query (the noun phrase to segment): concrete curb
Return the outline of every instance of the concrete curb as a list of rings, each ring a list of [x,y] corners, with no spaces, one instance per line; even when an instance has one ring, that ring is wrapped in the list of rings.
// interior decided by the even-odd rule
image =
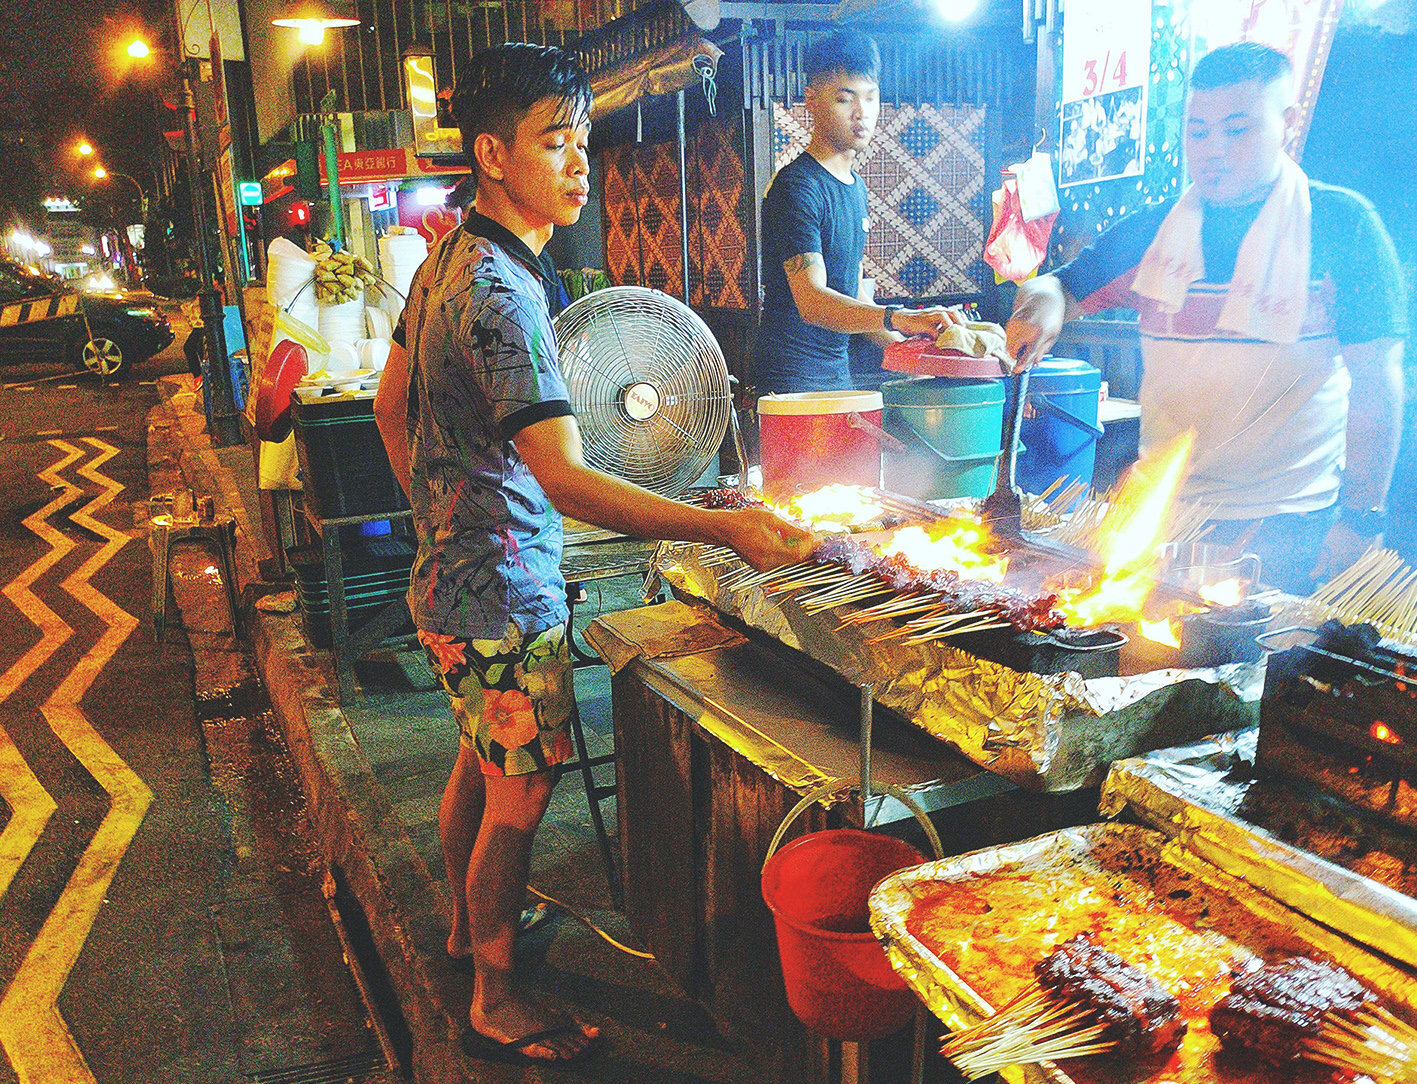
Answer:
[[[336,684],[329,655],[311,651],[297,616],[266,613],[247,606],[242,620],[277,720],[298,769],[316,841],[326,862],[340,870],[367,918],[373,939],[411,1038],[411,1069],[415,1082],[473,1080],[456,1042],[463,1018],[461,982],[439,955],[448,924],[445,902],[434,889],[430,874],[361,751],[335,695]],[[166,442],[186,483],[200,494],[213,494],[237,519],[237,567],[247,587],[259,581],[250,521],[238,490],[217,459],[199,414],[172,402],[176,382],[161,381],[162,403],[149,414],[149,442]]]

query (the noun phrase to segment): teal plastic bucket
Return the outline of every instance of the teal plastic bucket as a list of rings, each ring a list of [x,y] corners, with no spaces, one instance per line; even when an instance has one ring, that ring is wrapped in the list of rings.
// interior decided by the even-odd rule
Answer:
[[[1016,466],[1016,481],[1023,491],[1039,495],[1060,479],[1063,487],[1076,480],[1091,486],[1094,472],[1097,443],[1104,432],[1098,421],[1101,371],[1084,361],[1051,357],[1044,358],[1031,371],[1020,438],[1022,446]],[[1011,380],[1006,382],[1010,408],[1016,382]]]
[[[906,446],[904,452],[887,448],[883,457],[883,485],[886,490],[923,500],[959,497],[984,498],[993,489],[1002,442],[1005,390],[998,380],[920,377],[883,383],[883,428]]]

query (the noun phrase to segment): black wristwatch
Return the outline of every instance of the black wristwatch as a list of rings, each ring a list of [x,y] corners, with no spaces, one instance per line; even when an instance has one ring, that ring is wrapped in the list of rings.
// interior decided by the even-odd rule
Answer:
[[[1387,528],[1387,511],[1381,507],[1358,509],[1340,505],[1338,520],[1360,537],[1375,537],[1384,533]]]
[[[894,314],[902,307],[898,305],[884,305],[883,326],[885,330],[893,332],[897,330],[894,326],[893,321]]]

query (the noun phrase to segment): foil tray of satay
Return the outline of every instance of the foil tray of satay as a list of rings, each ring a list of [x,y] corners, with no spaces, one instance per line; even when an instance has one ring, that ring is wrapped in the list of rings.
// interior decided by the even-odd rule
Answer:
[[[895,969],[944,1025],[941,1051],[969,1080],[997,1072],[1007,1081],[1058,1084],[1286,1084],[1293,1081],[1417,1080],[1417,975],[1293,911],[1194,854],[1181,841],[1136,825],[1095,824],[915,866],[883,879],[870,896],[871,925]]]
[[[1401,827],[1379,820],[1304,781],[1255,776],[1257,730],[1252,728],[1114,763],[1102,788],[1100,810],[1103,816],[1128,815],[1182,842],[1189,851],[1315,920],[1401,962],[1417,966],[1417,839]]]
[[[1088,556],[1032,537],[982,540],[978,516],[913,505],[923,522],[909,522],[912,506],[879,492],[847,532],[831,535],[809,561],[788,569],[756,574],[729,550],[695,543],[664,543],[656,554],[653,572],[682,598],[704,601],[731,620],[776,640],[853,684],[870,684],[876,700],[984,767],[1033,790],[1064,791],[1099,782],[1111,761],[1254,723],[1265,670],[1259,655],[1233,655],[1220,648],[1198,656],[1184,642],[1200,622],[1178,621],[1181,637],[1172,647],[1135,636],[1138,613],[1119,626],[1105,607],[1089,614],[1088,605],[1116,584],[1095,582]],[[1072,612],[1088,615],[1075,621],[1058,601],[1068,591]],[[1157,598],[1167,591],[1149,580],[1144,590]],[[824,515],[802,516],[820,529]],[[882,524],[883,507],[895,520]]]

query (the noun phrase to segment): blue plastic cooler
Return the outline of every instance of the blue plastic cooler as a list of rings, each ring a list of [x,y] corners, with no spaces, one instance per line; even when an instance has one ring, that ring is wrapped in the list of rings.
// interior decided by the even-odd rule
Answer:
[[[1098,423],[1101,371],[1086,362],[1048,356],[1031,370],[1020,440],[1022,446],[1016,467],[1017,483],[1027,493],[1040,494],[1061,478],[1063,487],[1075,480],[1092,485],[1097,443],[1104,431]],[[1016,381],[1005,381],[1007,392],[1004,419],[1011,417]]]

